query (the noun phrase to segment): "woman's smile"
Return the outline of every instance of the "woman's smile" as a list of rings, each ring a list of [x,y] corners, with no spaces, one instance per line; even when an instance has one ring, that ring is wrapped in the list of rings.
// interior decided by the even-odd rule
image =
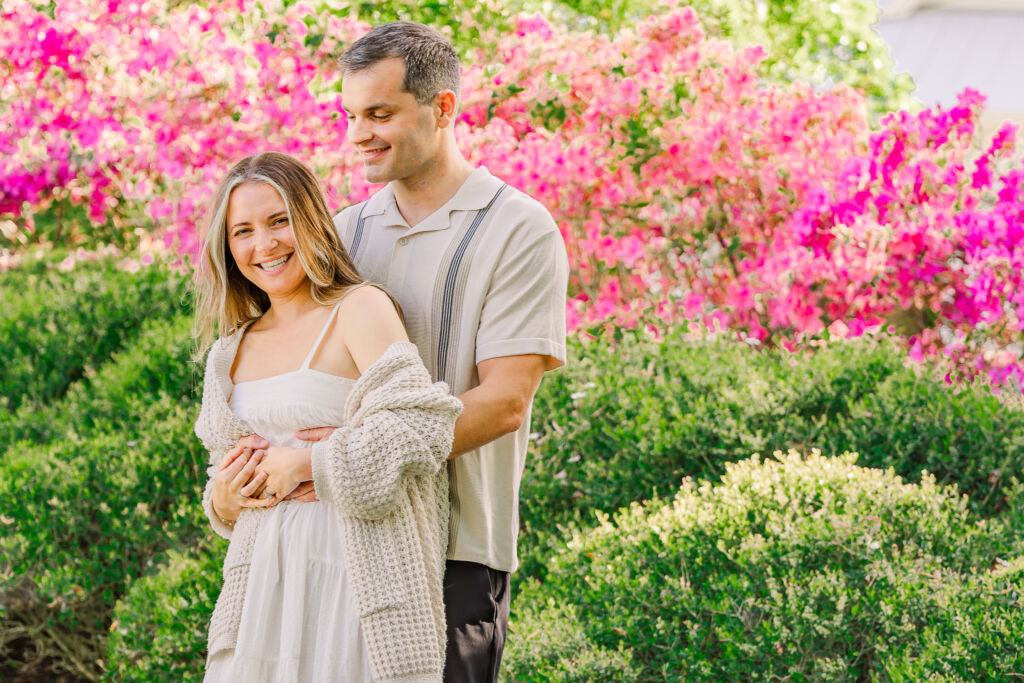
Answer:
[[[281,271],[286,263],[290,258],[292,254],[288,254],[270,261],[263,262],[257,264],[263,271],[269,274],[275,274]]]

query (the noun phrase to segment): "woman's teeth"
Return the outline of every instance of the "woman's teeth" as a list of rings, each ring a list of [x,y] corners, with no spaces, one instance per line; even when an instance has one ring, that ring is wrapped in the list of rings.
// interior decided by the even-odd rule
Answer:
[[[284,256],[280,258],[273,261],[259,264],[262,269],[266,270],[272,270],[278,267],[283,264],[288,260],[289,256]]]

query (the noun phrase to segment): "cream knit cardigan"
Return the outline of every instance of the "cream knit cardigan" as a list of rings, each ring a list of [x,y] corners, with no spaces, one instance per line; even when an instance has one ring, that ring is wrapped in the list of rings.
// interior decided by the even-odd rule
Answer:
[[[441,682],[446,644],[442,583],[448,535],[449,502],[446,463],[452,445],[454,422],[463,407],[443,383],[432,383],[414,344],[406,342],[395,343],[357,379],[345,403],[345,426],[312,447],[312,474],[317,498],[337,506],[347,566],[350,572],[374,681]],[[220,522],[211,504],[212,480],[225,453],[254,430],[234,415],[227,404],[232,388],[230,371],[244,328],[216,342],[208,355],[201,411],[194,430],[211,454],[203,504],[215,532],[230,540],[224,563],[222,590],[211,619],[208,641],[208,657],[223,649],[235,647],[253,548],[264,510],[245,508],[232,529]]]

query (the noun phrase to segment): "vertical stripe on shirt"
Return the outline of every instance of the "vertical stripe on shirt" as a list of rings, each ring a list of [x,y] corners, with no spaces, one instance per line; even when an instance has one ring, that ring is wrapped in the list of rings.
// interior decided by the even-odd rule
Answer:
[[[363,213],[368,203],[368,200],[363,202],[361,206],[352,243],[349,249],[349,258],[354,263],[361,241],[364,228],[365,219]]]
[[[467,264],[472,263],[472,255],[479,241],[474,239],[483,220],[507,185],[503,183],[488,203],[478,211],[459,239],[452,241],[451,246],[441,261],[438,273],[445,276],[436,280],[434,297],[435,307],[433,314],[437,323],[434,328],[438,331],[436,349],[431,349],[432,371],[436,380],[445,381],[454,392],[458,379],[454,370],[448,370],[455,366],[454,360],[457,356],[458,344],[458,334],[452,344],[453,331],[460,329],[459,319],[463,308],[464,292],[470,269]],[[455,466],[448,466],[451,513],[449,547],[454,547],[458,536],[460,506]]]

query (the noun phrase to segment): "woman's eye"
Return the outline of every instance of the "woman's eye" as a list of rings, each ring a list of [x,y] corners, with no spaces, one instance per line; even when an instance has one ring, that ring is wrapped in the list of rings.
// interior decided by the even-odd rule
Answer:
[[[273,222],[275,226],[285,225],[288,223],[288,219],[286,217],[282,217],[282,218],[277,219]]]

